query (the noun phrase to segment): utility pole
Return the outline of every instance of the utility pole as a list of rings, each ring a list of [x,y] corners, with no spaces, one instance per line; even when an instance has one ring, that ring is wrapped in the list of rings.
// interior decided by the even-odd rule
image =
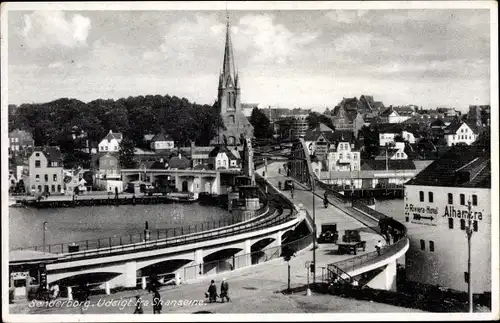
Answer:
[[[316,262],[315,264],[316,256],[316,229],[315,208],[315,187],[314,174],[311,174],[311,184],[313,200],[313,263],[311,269],[312,269],[313,279],[313,283],[315,283],[315,274]]]
[[[471,215],[471,202],[469,198],[468,205],[468,226],[466,229],[467,238],[468,242],[468,275],[467,279],[468,287],[468,298],[469,312],[473,314],[473,297],[471,285],[471,239],[473,232],[473,230],[471,226],[472,222]]]

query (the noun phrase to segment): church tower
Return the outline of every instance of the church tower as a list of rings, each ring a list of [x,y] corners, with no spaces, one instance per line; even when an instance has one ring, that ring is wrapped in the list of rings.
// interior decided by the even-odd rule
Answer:
[[[218,103],[220,111],[226,130],[220,129],[218,136],[212,140],[212,144],[226,144],[233,147],[242,147],[244,143],[240,140],[242,136],[249,139],[253,138],[253,127],[243,113],[241,106],[240,95],[241,95],[238,74],[235,68],[234,57],[231,40],[229,18],[227,18],[226,35],[222,72],[219,76],[218,95]]]

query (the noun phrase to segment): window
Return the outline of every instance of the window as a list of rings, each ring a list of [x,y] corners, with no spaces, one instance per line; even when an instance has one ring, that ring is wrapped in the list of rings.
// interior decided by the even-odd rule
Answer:
[[[42,190],[42,189],[41,185],[38,185],[38,192],[41,192]]]
[[[37,152],[36,154],[35,152],[35,156],[38,157],[41,155]]]
[[[57,191],[60,192],[61,192],[61,185],[57,185]]]
[[[353,159],[356,160],[357,158],[357,154],[353,154]]]
[[[36,168],[40,168],[41,166],[41,161],[39,160],[35,160],[35,166]]]
[[[475,220],[473,222],[473,229],[476,233],[478,230],[478,222],[479,221]]]
[[[466,229],[465,220],[466,219],[460,219],[460,228],[461,230],[465,230]]]
[[[40,178],[40,175],[38,174],[34,177],[36,178],[36,182],[39,182]]]
[[[465,205],[465,196],[464,194],[460,194],[460,205]]]
[[[234,124],[235,122],[235,117],[234,115],[230,115],[228,118],[228,120],[230,124]]]
[[[477,206],[477,195],[473,194],[475,195],[472,195],[472,205]]]
[[[453,135],[453,140],[457,139],[455,137],[457,136]]]
[[[419,191],[420,202],[424,202],[424,192],[423,191]]]
[[[55,192],[55,185],[51,185],[51,192]]]
[[[429,203],[433,203],[433,192],[428,192],[428,195]]]
[[[33,190],[35,190],[35,185],[32,185],[31,188]]]
[[[420,242],[420,246],[421,250],[425,250],[425,241],[421,239]]]
[[[452,193],[448,193],[448,204],[453,204],[453,195]]]
[[[56,182],[57,180],[57,174],[53,174],[53,181]]]
[[[48,182],[48,174],[45,174],[44,177],[45,182]]]
[[[343,154],[340,154],[339,157],[341,159],[343,159]]]
[[[429,250],[432,252],[434,252],[434,242],[433,241],[429,241]]]
[[[453,229],[454,227],[453,218],[448,218],[448,221],[449,229]]]

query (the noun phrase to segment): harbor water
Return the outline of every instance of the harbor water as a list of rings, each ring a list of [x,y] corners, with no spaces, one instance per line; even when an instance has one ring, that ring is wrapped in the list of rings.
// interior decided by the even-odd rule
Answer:
[[[66,208],[49,208],[45,209],[9,207],[9,250],[43,245],[43,223],[47,222],[45,235],[46,244],[68,243],[101,238],[118,237],[143,232],[146,220],[152,233],[157,229],[164,229],[184,227],[197,224],[228,219],[231,215],[228,211],[216,206],[201,205],[197,203],[189,204],[172,204],[105,206]]]

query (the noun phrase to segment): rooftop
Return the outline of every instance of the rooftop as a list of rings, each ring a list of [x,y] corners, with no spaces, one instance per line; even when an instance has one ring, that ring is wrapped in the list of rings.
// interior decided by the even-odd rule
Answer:
[[[457,147],[447,152],[442,158],[435,161],[418,174],[416,177],[409,181],[406,185],[440,186],[443,187],[466,187],[487,188],[491,188],[491,163],[489,154],[484,152],[476,147]]]

